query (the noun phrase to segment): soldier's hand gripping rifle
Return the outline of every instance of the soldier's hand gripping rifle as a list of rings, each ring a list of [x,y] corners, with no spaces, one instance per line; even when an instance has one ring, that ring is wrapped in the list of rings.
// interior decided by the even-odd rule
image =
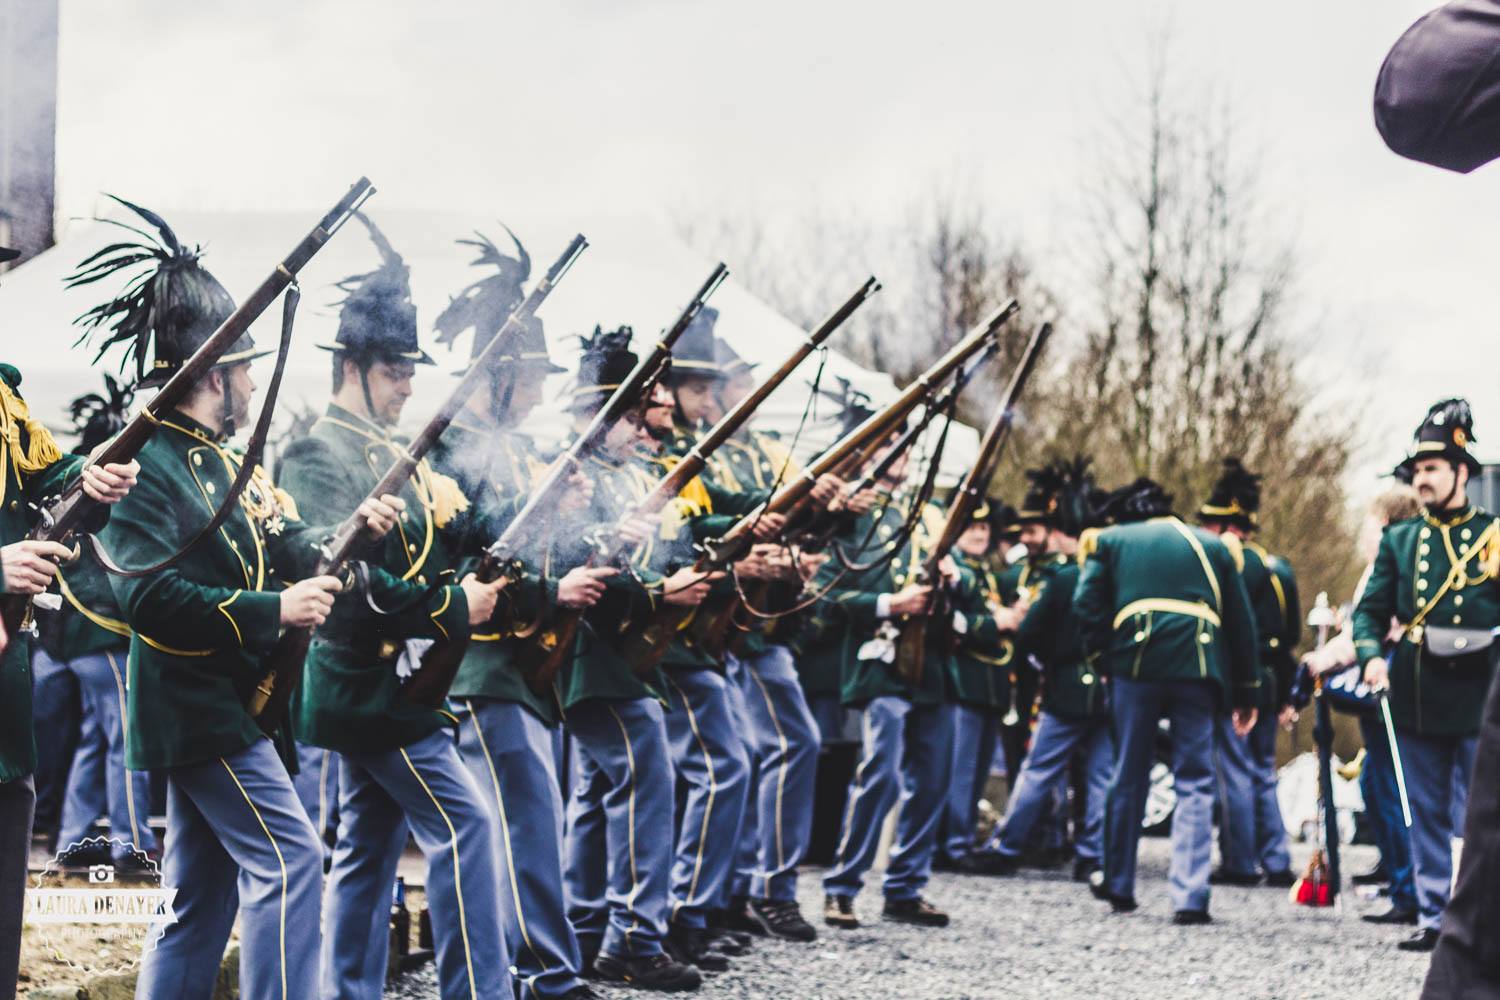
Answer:
[[[569,487],[569,479],[600,446],[611,427],[628,412],[640,406],[669,366],[671,350],[702,310],[708,299],[728,276],[728,268],[720,263],[648,354],[644,355],[584,430],[532,490],[524,506],[509,522],[498,539],[488,546],[473,572],[480,582],[491,582],[507,571],[518,555],[545,541],[538,537],[545,526],[551,524],[556,506]],[[440,704],[462,661],[467,642],[449,640],[432,645],[423,657],[421,667],[401,692],[406,699],[425,704]],[[534,674],[528,677],[540,694],[550,686],[551,678],[540,679]]]
[[[522,329],[588,244],[583,236],[578,234],[472,363],[434,416],[392,464],[368,495],[368,500],[399,492],[487,375],[487,365]],[[290,628],[283,632],[267,662],[267,672],[252,694],[247,709],[263,732],[270,734],[279,726],[300,676],[311,640],[312,628]],[[347,576],[348,567],[364,537],[364,521],[353,516],[340,525],[325,545],[315,575]]]
[[[178,406],[216,363],[283,291],[294,283],[296,275],[375,191],[370,181],[362,176],[318,223],[189,358],[142,409],[118,434],[90,459],[92,464],[129,463],[141,451],[163,418]],[[90,521],[100,505],[83,492],[81,478],[57,496],[42,502],[38,523],[29,535],[31,539],[65,543]],[[29,623],[32,598],[25,595],[7,595],[0,613],[7,634],[15,634]],[[246,461],[242,476],[247,482],[254,463]],[[285,343],[280,361],[284,363]]]
[[[768,379],[745,397],[695,444],[692,448],[629,512],[621,521],[657,516],[705,466],[708,458],[725,442],[737,432],[769,395],[789,377],[799,364],[816,350],[870,297],[882,287],[872,276],[847,300],[813,331]],[[561,615],[522,658],[522,668],[535,689],[548,688],[561,665],[571,653],[582,611],[570,610]],[[629,545],[618,536],[606,543],[590,561],[590,565],[616,565],[628,556]],[[659,617],[642,634],[650,637],[662,621]],[[632,663],[644,673],[650,670],[635,658]],[[647,639],[647,645],[656,646],[655,641]],[[669,627],[675,630],[677,619]]]
[[[1051,334],[1051,324],[1043,323],[1034,333],[1023,354],[995,414],[987,428],[974,464],[956,492],[943,526],[913,584],[933,586],[941,579],[940,565],[967,526],[971,513],[982,503],[998,465],[1003,446],[1014,421],[1014,409],[1037,362],[1042,348]],[[906,683],[915,686],[919,683],[924,666],[929,622],[945,628],[950,622],[948,596],[945,590],[935,587],[926,613],[907,616],[901,621],[896,650],[896,671]]]

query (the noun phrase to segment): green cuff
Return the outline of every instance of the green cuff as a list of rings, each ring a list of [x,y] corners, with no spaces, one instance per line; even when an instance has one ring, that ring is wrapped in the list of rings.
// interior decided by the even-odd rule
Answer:
[[[1379,641],[1368,639],[1361,639],[1354,643],[1358,663],[1363,664],[1371,660],[1382,656],[1382,649]]]
[[[274,648],[279,637],[281,620],[281,604],[279,592],[237,591],[227,600],[218,605],[218,611],[229,621],[241,647],[258,654],[269,654]]]

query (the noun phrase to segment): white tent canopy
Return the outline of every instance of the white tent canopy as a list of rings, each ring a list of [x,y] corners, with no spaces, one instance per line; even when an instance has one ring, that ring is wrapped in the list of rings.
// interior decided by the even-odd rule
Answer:
[[[469,352],[467,338],[452,351],[434,347],[429,326],[451,296],[486,272],[470,266],[474,250],[455,243],[478,229],[508,253],[512,250],[497,217],[514,229],[531,253],[533,278],[541,275],[576,232],[582,231],[591,244],[540,311],[553,359],[570,368],[576,363],[579,335],[603,326],[632,325],[638,344],[670,323],[715,263],[691,251],[661,223],[639,218],[568,218],[525,211],[473,214],[380,210],[378,197],[369,205],[372,217],[409,264],[424,345],[440,364],[421,370],[404,420],[415,425],[426,419]],[[101,384],[90,347],[75,346],[74,318],[119,289],[108,280],[77,290],[65,290],[61,281],[79,261],[123,235],[123,230],[93,220],[75,225],[58,245],[0,279],[0,312],[9,331],[3,357],[23,372],[23,391],[36,414],[55,428],[64,425],[66,401]],[[301,272],[303,299],[282,393],[284,404],[321,407],[328,396],[329,354],[314,345],[333,341],[337,323],[338,279],[374,268],[378,257],[362,226],[352,221]],[[166,217],[182,241],[203,246],[205,264],[238,299],[246,295],[314,224],[317,212],[166,212]],[[804,331],[730,278],[710,300],[720,313],[717,330],[741,356],[768,374],[804,340]],[[758,412],[757,425],[792,435],[802,414],[816,367],[815,355]],[[880,404],[897,392],[889,375],[864,369],[831,349],[823,377],[825,387],[841,376]],[[952,482],[966,468],[978,445],[973,430],[955,425],[945,452],[943,479]],[[803,433],[798,451],[804,454],[832,440],[834,407],[824,400]],[[529,429],[545,440],[562,436],[567,420],[553,404],[537,411]],[[280,304],[268,309],[252,331],[264,348],[276,344]],[[855,289],[826,288],[830,312]],[[257,361],[257,382],[269,381],[272,358]],[[569,376],[554,376],[548,397],[555,400]],[[119,362],[114,355],[100,369],[115,372]]]

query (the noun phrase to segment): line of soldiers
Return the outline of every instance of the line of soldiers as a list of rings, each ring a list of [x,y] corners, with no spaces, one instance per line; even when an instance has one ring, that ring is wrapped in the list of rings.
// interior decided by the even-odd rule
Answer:
[[[1293,876],[1275,795],[1274,742],[1301,631],[1295,581],[1287,564],[1254,544],[1260,481],[1232,460],[1191,527],[1150,479],[1106,493],[1081,458],[1036,470],[1012,526],[979,509],[932,585],[917,579],[944,521],[905,454],[870,456],[881,472],[872,484],[819,477],[808,524],[757,511],[776,488],[801,474],[786,444],[768,432],[742,429],[659,517],[635,515],[636,505],[756,383],[752,368],[712,333],[716,314],[706,308],[676,344],[667,377],[616,422],[573,474],[544,548],[487,583],[468,570],[519,511],[550,461],[521,430],[555,365],[537,319],[484,359],[483,385],[397,494],[368,496],[407,443],[395,433],[419,369],[436,364],[420,346],[406,263],[367,218],[379,265],[344,282],[327,409],[280,455],[275,478],[256,468],[231,518],[165,570],[124,577],[24,541],[26,508],[5,505],[6,590],[36,594],[57,577],[77,639],[53,657],[84,661],[104,642],[112,672],[91,683],[125,707],[99,717],[127,772],[109,783],[110,832],[150,856],[132,771],[165,776],[167,812],[162,881],[177,888],[176,921],[158,929],[142,961],[137,997],[208,996],[237,917],[244,997],[380,997],[386,976],[391,889],[409,836],[423,853],[438,980],[444,997],[591,997],[587,977],[661,990],[693,990],[766,935],[807,943],[818,935],[797,904],[798,866],[809,850],[819,749],[857,715],[861,746],[824,891],[827,926],[858,927],[855,899],[878,856],[886,815],[899,811],[882,887],[886,919],[939,928],[949,917],[923,896],[934,864],[1003,876],[1074,829],[1075,876],[1120,913],[1134,909],[1135,856],[1163,719],[1169,719],[1176,792],[1170,894],[1179,924],[1207,923],[1210,883],[1289,885]],[[119,501],[97,533],[112,562],[134,567],[172,558],[205,526],[242,467],[227,439],[250,419],[257,348],[246,334],[159,427],[132,467],[100,468],[62,457],[16,393],[20,375],[4,367],[8,481],[38,498],[83,466],[99,497]],[[140,213],[160,238],[88,280],[150,266],[90,318],[135,353],[144,389],[164,382],[234,309],[230,296],[157,215]],[[472,367],[520,301],[530,262],[479,238],[479,277],[435,321],[441,343],[470,338]],[[580,433],[637,364],[630,328],[587,335],[565,406]],[[248,710],[284,631],[316,627],[287,724],[267,739]],[[894,669],[901,622],[930,609],[936,587],[947,593],[952,627],[933,631],[919,683]],[[434,647],[468,643],[444,704],[435,709],[402,696]],[[976,806],[998,745],[1003,743],[1012,800],[993,837],[975,844]],[[695,570],[696,546],[746,518],[757,543],[730,573]],[[352,515],[363,533],[357,581],[317,572],[324,538]],[[25,637],[14,637],[5,658],[6,712],[31,704]],[[6,795],[33,767],[29,737],[2,746]],[[626,564],[593,565],[604,534],[631,543]],[[1026,556],[1003,565],[995,543],[1013,526]],[[664,609],[692,612],[669,637],[651,634]],[[1221,807],[1221,868],[1210,872],[1214,797]],[[559,673],[539,685],[534,667],[564,643]],[[660,665],[638,668],[640,647],[664,642]],[[1076,824],[1063,802],[1071,771],[1080,808]],[[823,547],[784,544],[793,529]],[[582,610],[576,635],[558,624]],[[7,737],[32,728],[19,713]]]

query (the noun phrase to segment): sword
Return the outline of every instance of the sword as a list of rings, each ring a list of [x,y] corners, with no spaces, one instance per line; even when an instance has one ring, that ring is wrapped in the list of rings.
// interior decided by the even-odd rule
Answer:
[[[1376,694],[1389,743],[1405,825],[1409,830],[1412,825],[1412,818],[1402,762],[1394,728],[1387,689],[1380,689]]]

